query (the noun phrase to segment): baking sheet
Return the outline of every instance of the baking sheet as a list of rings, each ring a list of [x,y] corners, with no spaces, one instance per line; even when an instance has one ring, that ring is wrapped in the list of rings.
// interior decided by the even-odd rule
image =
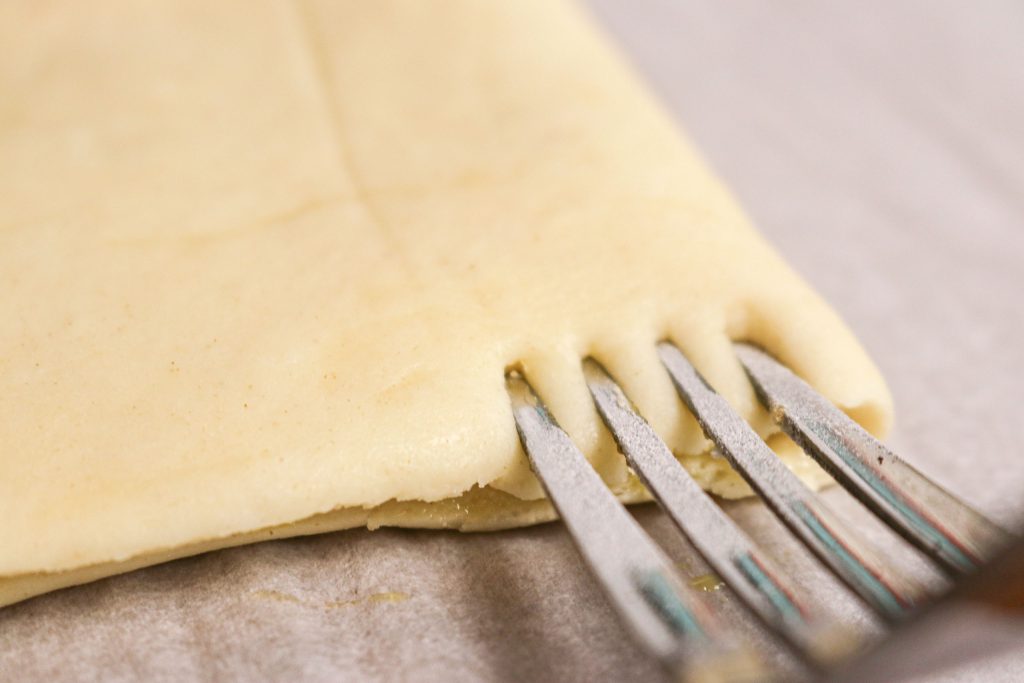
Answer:
[[[778,249],[840,310],[878,361],[896,396],[897,430],[891,442],[908,459],[1008,527],[1024,517],[1024,422],[1020,418],[1024,321],[1018,307],[1024,276],[1024,10],[1015,2],[692,2],[675,0],[593,0],[594,13],[612,32]],[[221,551],[54,593],[0,611],[0,679],[26,681],[99,680],[583,680],[656,679],[658,673],[627,640],[557,523],[487,536],[392,530],[353,531]],[[781,564],[806,577],[807,589],[849,620],[870,621],[852,600],[837,598],[835,585],[793,544],[755,501],[727,505],[745,528],[765,540]],[[1019,681],[1024,674],[1024,645],[1018,650],[914,681]],[[635,513],[692,579],[709,588],[705,569],[655,508],[646,505]],[[882,530],[868,524],[869,532],[893,547],[897,561],[915,564]],[[860,513],[841,491],[827,495],[853,516]],[[742,618],[724,590],[708,595]],[[746,622],[755,641],[765,638]]]

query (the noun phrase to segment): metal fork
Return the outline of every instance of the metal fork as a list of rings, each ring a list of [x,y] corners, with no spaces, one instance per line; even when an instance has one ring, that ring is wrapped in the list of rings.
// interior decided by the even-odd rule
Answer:
[[[722,621],[683,582],[669,560],[621,506],[521,374],[513,370],[506,379],[517,428],[528,459],[578,547],[622,619],[639,643],[679,679],[689,681],[766,680],[770,674]],[[781,428],[867,507],[950,575],[971,572],[1009,542],[1009,535],[903,461],[784,366],[756,347],[737,343],[735,350],[759,397]],[[820,673],[847,659],[865,644],[866,635],[801,598],[801,592],[694,481],[599,362],[588,357],[581,368],[597,409],[631,468],[687,538],[743,604],[806,663]],[[900,621],[929,597],[923,584],[899,572],[806,487],[670,342],[658,344],[659,355],[678,392],[710,440],[797,538],[860,599],[886,621]]]

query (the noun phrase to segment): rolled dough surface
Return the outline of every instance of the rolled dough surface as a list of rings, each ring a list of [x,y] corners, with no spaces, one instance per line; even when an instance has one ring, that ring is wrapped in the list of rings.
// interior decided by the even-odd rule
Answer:
[[[105,7],[8,2],[0,13],[0,315],[0,604],[151,563],[237,543],[369,524],[493,529],[550,519],[551,511],[520,450],[502,380],[507,367],[522,368],[562,425],[624,501],[644,499],[600,423],[582,381],[579,359],[591,354],[603,362],[704,487],[724,496],[745,495],[747,488],[710,449],[656,361],[655,342],[669,337],[763,435],[773,433],[730,349],[732,338],[759,342],[877,434],[890,423],[890,399],[881,377],[842,322],[767,246],[686,141],[575,6],[558,2],[314,2],[173,2]],[[812,484],[823,476],[777,434],[772,446]]]

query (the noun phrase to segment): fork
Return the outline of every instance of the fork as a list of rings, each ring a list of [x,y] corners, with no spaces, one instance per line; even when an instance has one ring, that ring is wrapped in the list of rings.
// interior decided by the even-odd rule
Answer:
[[[629,631],[677,680],[695,681],[764,681],[771,675],[747,645],[681,579],[671,561],[628,514],[546,408],[521,371],[509,371],[505,380],[521,442],[531,465],[581,553]],[[1010,535],[902,460],[768,353],[754,346],[738,342],[734,349],[760,400],[785,433],[868,508],[951,578],[972,572],[1009,543]],[[814,672],[822,673],[849,659],[870,641],[864,630],[845,625],[806,599],[802,592],[697,484],[641,415],[608,371],[597,361],[589,357],[582,362],[583,375],[598,412],[628,464],[680,530],[740,601]],[[923,583],[899,571],[796,477],[757,434],[704,379],[674,344],[662,341],[656,350],[676,389],[712,443],[794,535],[851,591],[886,622],[900,622],[931,597]]]

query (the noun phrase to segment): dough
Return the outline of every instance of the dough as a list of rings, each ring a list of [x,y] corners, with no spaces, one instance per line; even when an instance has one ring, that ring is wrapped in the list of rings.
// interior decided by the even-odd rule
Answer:
[[[255,540],[369,524],[494,529],[551,518],[519,447],[502,378],[507,367],[521,366],[563,426],[625,501],[644,498],[598,420],[578,365],[590,353],[603,362],[704,486],[724,496],[745,495],[747,488],[710,449],[675,395],[654,351],[659,338],[674,339],[704,374],[765,436],[773,431],[731,351],[730,338],[760,342],[876,434],[886,430],[891,403],[881,377],[839,319],[754,232],[732,199],[575,6],[551,1],[400,0],[276,2],[38,3],[27,1],[0,5],[0,456],[0,604],[177,556]],[[822,482],[821,474],[778,434],[772,444],[808,481]]]

